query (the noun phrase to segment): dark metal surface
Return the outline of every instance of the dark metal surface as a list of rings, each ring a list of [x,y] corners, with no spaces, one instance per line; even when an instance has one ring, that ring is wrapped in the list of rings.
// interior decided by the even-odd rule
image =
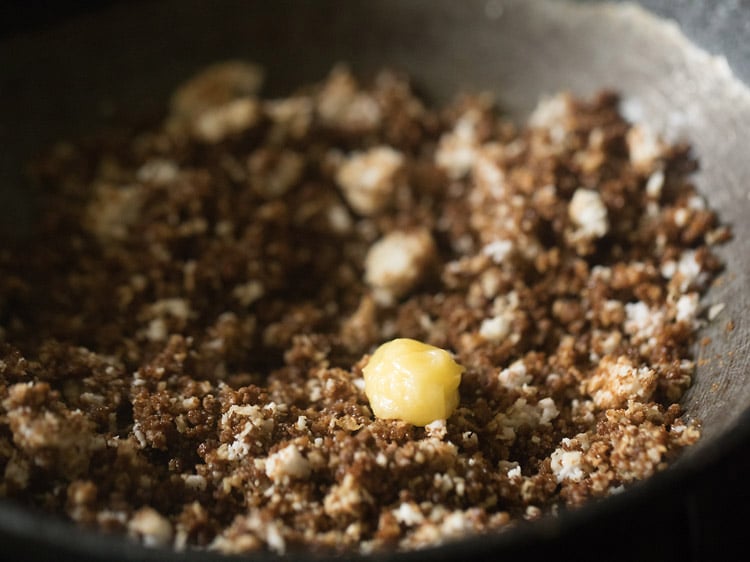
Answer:
[[[160,2],[113,3],[55,24],[47,19],[40,30],[18,25],[0,44],[0,224],[21,227],[28,224],[30,205],[19,174],[25,160],[46,143],[105,124],[110,117],[158,111],[176,84],[204,64],[226,57],[247,57],[267,66],[270,92],[280,93],[304,82],[321,79],[334,62],[345,61],[365,73],[386,65],[408,71],[427,95],[443,100],[462,88],[492,90],[509,113],[521,119],[544,94],[564,89],[585,95],[603,87],[620,89],[632,115],[651,121],[666,134],[693,142],[702,167],[695,181],[708,200],[734,228],[736,238],[721,251],[729,269],[724,282],[708,294],[706,304],[726,303],[725,311],[703,331],[713,343],[695,351],[706,361],[684,403],[692,416],[704,420],[705,440],[674,467],[630,491],[556,521],[544,521],[528,530],[462,543],[431,552],[394,556],[400,559],[458,559],[468,552],[476,559],[540,555],[568,549],[579,559],[700,560],[718,539],[704,513],[717,514],[717,506],[748,493],[742,479],[750,461],[739,454],[750,441],[750,358],[747,354],[750,333],[744,319],[750,309],[750,272],[746,242],[750,237],[749,160],[744,154],[750,135],[750,96],[731,73],[750,82],[750,1],[696,2],[689,0],[644,0],[641,4],[680,23],[685,33],[717,58],[690,46],[675,26],[663,23],[633,5],[533,0],[485,0],[469,2],[422,0],[279,1],[272,2],[171,0]],[[0,537],[8,551],[25,552],[24,559],[129,560],[193,559],[168,553],[148,551],[118,540],[85,533],[0,503]],[[627,542],[627,549],[612,548],[612,541]],[[730,334],[724,328],[729,318],[736,323]],[[729,528],[718,515],[713,526]],[[623,532],[643,540],[628,542]],[[725,486],[713,486],[717,476]]]

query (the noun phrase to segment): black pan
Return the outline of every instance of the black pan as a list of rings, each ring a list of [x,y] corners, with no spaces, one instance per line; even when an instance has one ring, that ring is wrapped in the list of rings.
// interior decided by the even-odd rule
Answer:
[[[24,8],[25,21],[9,19],[0,43],[0,219],[5,231],[24,232],[32,208],[18,173],[29,156],[49,142],[104,125],[111,106],[136,116],[160,110],[172,88],[203,65],[219,59],[245,57],[268,68],[268,93],[286,93],[295,86],[322,78],[334,62],[345,60],[362,73],[388,66],[409,72],[420,89],[436,100],[444,100],[460,89],[492,89],[509,114],[521,120],[543,95],[565,89],[585,96],[605,86],[622,92],[627,115],[650,121],[667,136],[692,142],[701,163],[696,183],[723,221],[733,225],[734,239],[719,251],[729,270],[723,282],[706,295],[706,304],[725,303],[720,319],[703,330],[712,343],[696,350],[697,356],[712,359],[698,368],[694,385],[683,400],[689,415],[704,421],[704,438],[672,467],[628,491],[558,519],[545,519],[527,528],[414,553],[378,556],[378,560],[510,559],[567,554],[567,559],[716,560],[736,529],[724,512],[750,498],[750,486],[742,481],[750,463],[750,412],[749,326],[750,288],[747,242],[750,237],[750,159],[746,155],[750,132],[750,95],[741,83],[750,79],[750,1],[647,0],[639,4],[516,0],[452,1],[448,0],[312,1],[170,0],[155,2],[107,2],[71,17],[60,2],[42,18]],[[99,536],[4,502],[0,504],[0,558],[10,560],[213,560],[219,556],[206,553],[177,554],[147,549],[122,539]],[[730,334],[724,328],[730,318],[736,327]]]

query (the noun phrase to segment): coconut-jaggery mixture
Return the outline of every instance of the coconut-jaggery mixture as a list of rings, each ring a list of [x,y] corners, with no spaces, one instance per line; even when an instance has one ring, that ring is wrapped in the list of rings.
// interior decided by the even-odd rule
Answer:
[[[322,80],[281,97],[261,96],[262,71],[250,62],[226,61],[208,67],[177,88],[162,119],[57,144],[35,162],[31,173],[42,197],[33,240],[0,251],[0,495],[101,531],[126,535],[151,546],[209,549],[226,553],[414,549],[489,531],[505,529],[613,494],[665,468],[701,436],[699,422],[685,418],[677,402],[691,383],[695,365],[689,351],[704,317],[701,295],[721,266],[711,248],[731,236],[690,182],[697,165],[686,145],[668,144],[645,124],[627,122],[612,91],[581,100],[565,93],[543,99],[524,126],[512,124],[486,93],[464,93],[442,106],[427,105],[404,76],[389,69],[365,79],[338,65]],[[444,350],[461,369],[457,400],[417,424],[373,414],[362,373],[379,345],[405,337]]]

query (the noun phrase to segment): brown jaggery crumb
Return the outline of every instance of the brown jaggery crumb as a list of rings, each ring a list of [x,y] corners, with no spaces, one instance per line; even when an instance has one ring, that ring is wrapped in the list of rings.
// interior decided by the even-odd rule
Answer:
[[[415,549],[478,533],[504,529],[601,499],[663,469],[701,436],[698,424],[685,418],[677,402],[691,383],[695,366],[689,350],[706,315],[700,297],[721,267],[711,248],[731,236],[689,181],[695,166],[687,146],[667,144],[644,124],[630,124],[620,115],[618,95],[606,91],[586,101],[564,93],[542,101],[524,128],[506,121],[488,95],[462,94],[445,107],[430,107],[415,95],[407,78],[387,70],[363,84],[344,66],[335,67],[326,79],[278,99],[260,97],[261,69],[233,60],[209,68],[177,89],[164,120],[141,129],[60,143],[38,160],[33,171],[43,197],[36,238],[21,249],[0,251],[0,494],[64,516],[81,525],[130,536],[146,545],[212,549],[220,552]],[[363,391],[362,369],[376,346],[393,337],[409,337],[450,350],[465,368],[458,407],[452,417],[421,427],[374,417]]]

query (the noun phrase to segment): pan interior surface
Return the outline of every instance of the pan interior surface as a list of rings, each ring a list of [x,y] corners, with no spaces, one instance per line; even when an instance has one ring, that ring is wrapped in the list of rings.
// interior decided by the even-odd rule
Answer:
[[[650,123],[669,139],[690,142],[701,166],[694,180],[709,204],[733,230],[734,238],[717,251],[727,271],[705,297],[704,306],[724,305],[720,313],[701,330],[705,343],[694,350],[698,364],[693,386],[682,401],[690,417],[702,420],[704,437],[685,457],[688,463],[709,443],[735,430],[750,401],[750,361],[746,352],[750,338],[744,316],[749,308],[750,267],[744,241],[750,238],[750,194],[745,182],[750,175],[750,161],[744,151],[750,132],[750,95],[722,58],[711,56],[688,41],[675,24],[657,18],[637,5],[625,3],[507,0],[460,2],[423,0],[339,3],[331,0],[266,2],[171,0],[153,3],[124,3],[41,30],[13,36],[0,43],[0,105],[3,109],[0,138],[0,201],[4,223],[21,229],[30,223],[34,205],[19,175],[30,156],[51,142],[106,125],[112,114],[151,114],[160,110],[176,85],[201,67],[217,60],[242,57],[266,68],[268,93],[286,93],[296,86],[318,80],[337,62],[347,62],[355,72],[369,73],[386,66],[409,73],[419,89],[435,100],[447,100],[460,90],[486,90],[495,94],[502,108],[520,121],[534,108],[541,97],[565,90],[585,97],[605,88],[621,92],[626,117]]]

